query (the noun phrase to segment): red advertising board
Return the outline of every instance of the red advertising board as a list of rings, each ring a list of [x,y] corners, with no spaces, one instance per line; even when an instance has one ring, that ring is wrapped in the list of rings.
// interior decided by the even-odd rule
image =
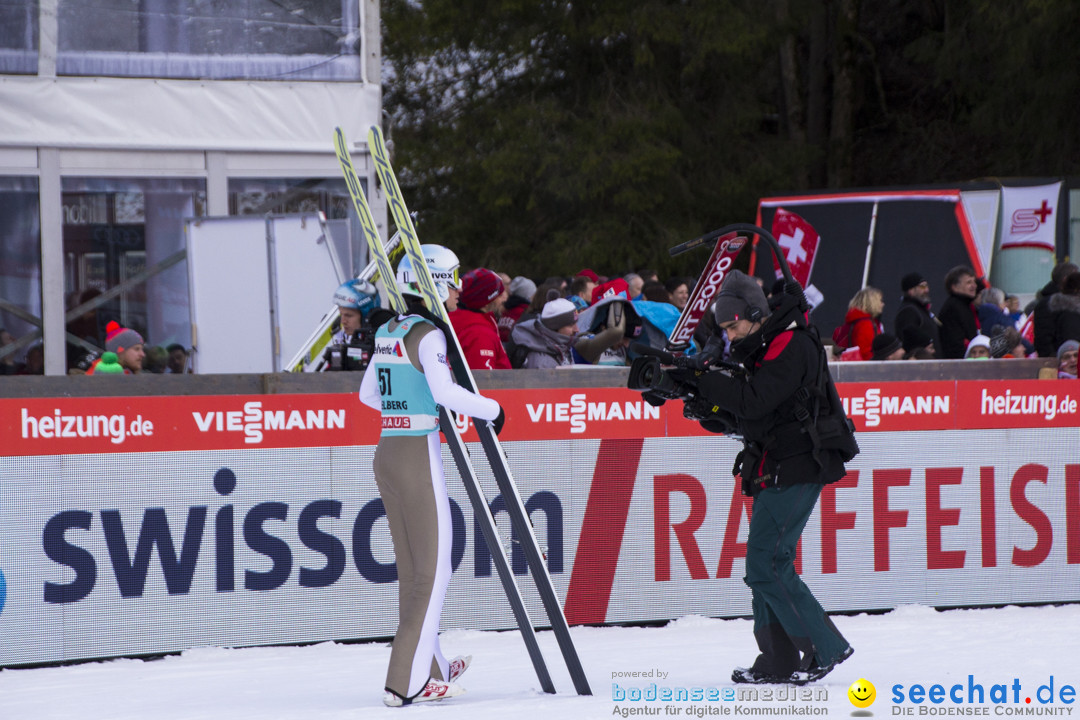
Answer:
[[[378,416],[350,393],[231,396],[184,396],[18,399],[0,399],[0,431],[5,439],[0,456],[19,456],[257,448],[326,447],[376,444],[379,431]],[[1072,381],[1013,380],[1009,381],[963,381],[848,383],[837,386],[843,403],[859,432],[884,432],[1019,428],[1080,427],[1080,384]],[[698,423],[683,418],[681,401],[670,401],[659,407],[650,406],[638,393],[623,388],[501,389],[486,392],[502,404],[508,419],[501,438],[505,440],[615,439],[706,436]],[[459,420],[467,441],[478,440],[466,417]]]

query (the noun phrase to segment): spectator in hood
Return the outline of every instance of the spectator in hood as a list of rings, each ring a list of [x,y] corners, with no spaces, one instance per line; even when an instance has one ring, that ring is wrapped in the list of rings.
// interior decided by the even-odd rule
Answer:
[[[1077,379],[1078,375],[1078,354],[1080,354],[1080,342],[1073,340],[1066,340],[1058,349],[1057,355],[1059,364],[1058,371],[1058,378],[1067,379]]]
[[[460,343],[467,363],[471,369],[511,369],[510,361],[500,339],[494,312],[505,300],[506,294],[502,281],[496,273],[484,268],[478,268],[468,273],[462,279],[457,309],[448,315]]]
[[[1055,337],[1053,311],[1048,307],[1052,298],[1061,291],[1065,278],[1071,274],[1080,270],[1080,266],[1070,262],[1064,262],[1054,267],[1051,273],[1051,280],[1038,293],[1039,297],[1032,311],[1033,339],[1035,350],[1040,357],[1054,357],[1061,341],[1055,342]]]
[[[532,369],[549,369],[574,364],[573,346],[578,334],[576,306],[569,300],[564,298],[554,298],[544,305],[539,316],[516,325],[512,334],[515,345],[519,348],[525,348],[527,352],[522,367]]]
[[[1052,329],[1051,334],[1052,342],[1057,346],[1067,340],[1080,340],[1080,271],[1071,273],[1065,277],[1061,284],[1061,291],[1050,298],[1047,307],[1051,314]]]
[[[990,338],[984,335],[978,334],[968,343],[963,359],[970,359],[977,360],[990,358]]]

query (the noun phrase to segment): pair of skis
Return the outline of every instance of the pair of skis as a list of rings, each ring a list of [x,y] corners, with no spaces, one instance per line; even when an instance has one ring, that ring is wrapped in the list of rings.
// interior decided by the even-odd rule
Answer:
[[[534,532],[529,516],[511,474],[507,460],[491,424],[480,421],[475,426],[511,521],[514,534],[521,544],[545,610],[577,693],[591,696],[591,691],[571,638],[568,625]],[[468,451],[446,409],[440,407],[440,425],[456,464],[520,630],[543,690],[549,694],[555,691],[519,589],[514,578],[489,504],[472,466]],[[405,252],[410,259],[419,290],[431,312],[441,321],[448,343],[451,366],[456,382],[475,393],[477,387],[430,273],[411,219],[389,160],[381,130],[373,125],[368,134],[368,144]],[[407,312],[407,305],[394,280],[395,275],[380,241],[379,234],[355,171],[343,132],[336,127],[334,139],[336,153],[371,253],[385,282],[393,309],[401,314]]]

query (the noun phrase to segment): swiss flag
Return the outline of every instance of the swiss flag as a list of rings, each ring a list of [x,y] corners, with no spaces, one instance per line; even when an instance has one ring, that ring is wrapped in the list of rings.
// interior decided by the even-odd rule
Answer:
[[[819,241],[819,235],[810,224],[798,215],[777,207],[771,231],[784,252],[793,277],[805,288],[808,284]],[[777,277],[782,277],[779,261],[774,256],[774,265]]]

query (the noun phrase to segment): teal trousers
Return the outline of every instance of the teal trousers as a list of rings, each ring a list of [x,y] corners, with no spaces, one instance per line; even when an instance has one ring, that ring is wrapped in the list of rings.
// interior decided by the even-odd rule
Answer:
[[[782,676],[808,667],[815,659],[820,667],[836,662],[849,646],[810,590],[795,571],[794,562],[798,540],[821,493],[822,485],[806,483],[765,489],[755,496],[747,543],[745,583],[751,588],[755,635],[761,654],[753,666],[756,671]]]

